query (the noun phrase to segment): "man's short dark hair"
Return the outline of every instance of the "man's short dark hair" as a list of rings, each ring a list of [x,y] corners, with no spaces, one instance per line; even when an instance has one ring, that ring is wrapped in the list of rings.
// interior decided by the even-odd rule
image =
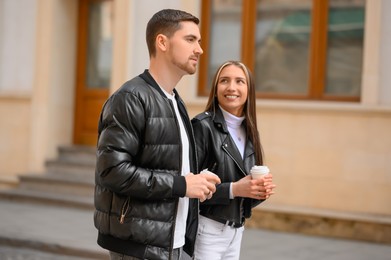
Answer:
[[[175,32],[181,28],[180,22],[189,21],[193,22],[198,25],[199,23],[199,19],[191,14],[184,11],[171,9],[163,9],[152,16],[147,25],[146,32],[146,40],[149,52],[150,58],[156,55],[155,41],[158,34],[162,34],[170,38]]]

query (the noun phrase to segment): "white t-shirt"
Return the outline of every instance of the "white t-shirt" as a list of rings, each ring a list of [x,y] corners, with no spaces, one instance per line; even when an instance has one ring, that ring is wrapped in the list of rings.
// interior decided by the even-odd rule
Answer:
[[[181,173],[183,177],[190,172],[190,165],[189,142],[186,130],[181,116],[180,115],[174,92],[172,95],[170,94],[162,88],[161,89],[165,94],[173,103],[174,108],[176,117],[179,124],[181,141],[182,145],[182,169]],[[185,243],[186,222],[188,213],[189,203],[189,197],[179,198],[178,210],[177,212],[174,236],[174,244],[173,249],[182,247]]]

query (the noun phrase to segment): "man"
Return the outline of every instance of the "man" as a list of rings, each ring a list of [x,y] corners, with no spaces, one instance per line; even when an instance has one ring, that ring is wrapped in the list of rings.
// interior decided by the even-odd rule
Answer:
[[[182,249],[193,256],[195,238],[198,224],[198,198],[202,201],[211,197],[220,181],[216,176],[202,173],[195,175],[191,172],[198,172],[194,138],[191,125],[186,109],[175,88],[182,76],[195,73],[198,60],[203,51],[200,46],[199,19],[190,14],[179,10],[165,9],[155,14],[147,24],[146,36],[150,59],[150,69],[127,82],[106,101],[101,113],[98,130],[95,201],[94,223],[99,232],[97,244],[109,250],[111,259],[180,259]]]

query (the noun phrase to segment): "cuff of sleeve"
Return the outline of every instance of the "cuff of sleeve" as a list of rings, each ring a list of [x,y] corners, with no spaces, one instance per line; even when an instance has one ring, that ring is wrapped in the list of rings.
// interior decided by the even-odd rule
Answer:
[[[231,181],[230,185],[229,192],[230,199],[234,199],[234,197],[232,189],[233,184]]]
[[[184,176],[176,176],[174,177],[173,188],[172,193],[173,197],[184,197],[186,194],[186,181]]]

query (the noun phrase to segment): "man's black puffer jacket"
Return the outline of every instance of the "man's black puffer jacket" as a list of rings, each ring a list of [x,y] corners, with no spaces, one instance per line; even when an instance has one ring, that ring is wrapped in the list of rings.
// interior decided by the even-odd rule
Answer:
[[[165,95],[151,76],[147,70],[142,74],[127,82],[106,101],[101,114],[98,129],[97,160],[95,178],[95,204],[94,223],[99,232],[97,244],[109,250],[144,259],[170,259],[173,245],[173,238],[177,208],[179,197],[185,196],[186,190],[186,183],[184,178],[181,174],[182,148],[178,124],[172,103]],[[190,199],[189,214],[187,222],[186,243],[184,250],[192,256],[198,221],[198,200]],[[192,172],[197,172],[196,165],[195,143],[190,121],[183,103],[175,92],[179,109],[189,138],[190,148],[190,167]]]

